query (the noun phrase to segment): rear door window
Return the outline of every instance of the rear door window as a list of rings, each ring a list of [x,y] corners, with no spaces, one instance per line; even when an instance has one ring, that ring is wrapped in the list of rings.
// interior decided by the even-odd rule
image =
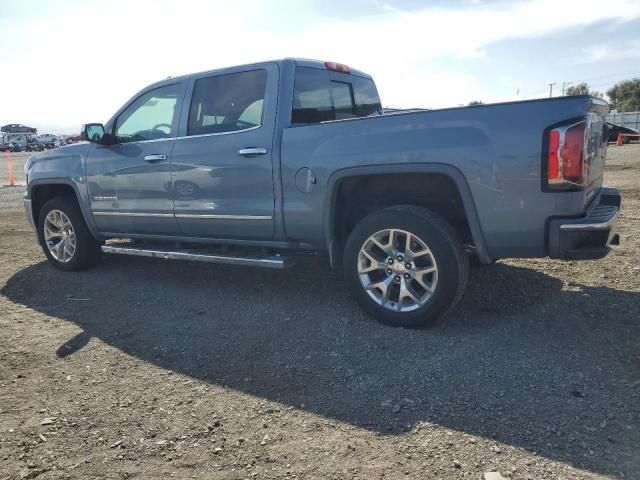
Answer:
[[[195,84],[190,109],[187,136],[196,135],[222,133],[238,131],[262,125],[263,106],[266,88],[267,74],[265,70],[249,71],[203,78],[197,80]]]
[[[344,76],[344,81],[332,79],[329,71],[321,69],[308,67],[296,67],[292,120],[292,124],[307,124],[361,117],[365,117],[381,111],[381,105],[374,82],[370,79],[354,75]]]

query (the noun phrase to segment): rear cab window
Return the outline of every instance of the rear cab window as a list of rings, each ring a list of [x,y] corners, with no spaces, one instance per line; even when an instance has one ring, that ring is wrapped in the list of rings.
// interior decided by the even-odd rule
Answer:
[[[373,80],[356,75],[336,72],[317,68],[296,66],[292,119],[292,124],[310,124],[354,118],[361,118],[380,113],[382,109],[378,93]]]

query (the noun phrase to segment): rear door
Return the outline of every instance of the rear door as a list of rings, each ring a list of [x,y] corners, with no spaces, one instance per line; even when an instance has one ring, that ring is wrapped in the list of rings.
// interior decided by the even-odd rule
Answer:
[[[150,234],[159,235],[174,235],[179,231],[173,215],[173,205],[171,187],[170,159],[179,121],[178,107],[182,98],[183,84],[178,83],[159,87],[145,92],[132,101],[117,117],[112,127],[118,143],[109,146],[93,144],[87,158],[86,167],[87,185],[92,214],[99,231],[103,233]]]
[[[271,239],[274,232],[274,191],[272,165],[272,149],[277,103],[278,73],[277,64],[267,64],[257,67],[246,67],[226,70],[220,73],[196,75],[190,83],[182,116],[180,136],[176,141],[173,151],[171,167],[175,217],[181,233],[192,237],[251,239]]]

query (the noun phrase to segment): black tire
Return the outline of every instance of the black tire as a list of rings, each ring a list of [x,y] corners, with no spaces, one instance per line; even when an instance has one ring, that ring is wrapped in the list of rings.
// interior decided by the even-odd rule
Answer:
[[[459,237],[453,228],[441,217],[424,208],[412,206],[394,206],[377,211],[369,215],[359,222],[348,237],[344,253],[344,270],[346,282],[356,300],[364,311],[379,321],[392,326],[412,328],[420,328],[432,325],[454,307],[462,297],[466,286],[469,269],[469,261]],[[432,295],[423,305],[412,311],[400,312],[390,310],[377,303],[369,295],[361,283],[358,271],[358,257],[360,250],[371,235],[386,229],[398,229],[407,231],[421,239],[431,251],[438,269],[437,285]]]
[[[75,199],[67,196],[55,197],[47,201],[40,210],[38,217],[37,228],[38,240],[47,258],[52,265],[60,270],[69,271],[75,271],[88,268],[98,263],[101,258],[101,243],[96,240],[89,231],[79,207]],[[48,247],[44,237],[44,226],[47,215],[54,210],[57,210],[64,213],[71,222],[76,241],[75,250],[72,257],[65,262],[58,260],[53,256]]]

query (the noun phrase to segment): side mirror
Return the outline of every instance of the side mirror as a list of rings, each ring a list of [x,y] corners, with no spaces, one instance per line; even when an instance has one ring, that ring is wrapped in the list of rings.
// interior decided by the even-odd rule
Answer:
[[[105,136],[105,130],[103,125],[99,123],[90,123],[82,126],[81,136],[82,140],[88,141],[94,143],[103,143],[103,139]]]

